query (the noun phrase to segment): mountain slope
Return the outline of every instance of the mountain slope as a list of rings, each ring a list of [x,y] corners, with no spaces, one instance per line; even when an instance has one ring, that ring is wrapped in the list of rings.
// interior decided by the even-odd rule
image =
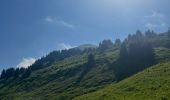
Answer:
[[[166,62],[168,63],[163,63],[155,65],[133,76],[118,83],[114,84],[111,85],[103,89],[96,92],[87,94],[79,97],[75,98],[75,100],[154,100],[169,100],[170,98],[170,62]]]
[[[88,64],[87,57],[88,53],[86,52],[81,54],[66,58],[62,61],[56,62],[47,67],[42,68],[31,73],[31,75],[23,80],[19,79],[11,78],[6,81],[2,84],[0,84],[0,98],[3,100],[8,100],[12,98],[18,100],[27,100],[29,96],[30,98],[28,99],[33,100],[38,100],[47,99],[49,98],[53,100],[53,99],[62,100],[67,100],[78,95],[80,95],[86,93],[90,91],[93,91],[106,85],[114,81],[115,81],[114,71],[110,69],[110,64],[117,59],[118,55],[118,50],[113,49],[115,48],[111,48],[106,51],[107,52],[100,53],[96,51],[93,54],[95,58],[96,65],[91,67],[93,68],[88,70],[88,73],[85,73],[81,79],[82,80],[79,80],[81,75],[86,69],[88,67],[87,62]],[[97,76],[95,77],[92,76]]]
[[[110,84],[110,83],[114,83],[116,82],[114,69],[113,71],[112,66],[112,62],[117,60],[118,56],[119,56],[118,49],[114,48],[111,48],[105,51],[106,52],[101,53],[97,51],[93,52],[93,53],[95,57],[96,66],[95,66],[87,73],[83,77],[80,82],[76,83],[80,76],[87,66],[86,67],[87,59],[87,53],[83,53],[83,54],[70,57],[58,62],[53,63],[52,65],[38,70],[34,71],[29,77],[22,80],[18,78],[17,79],[13,78],[10,79],[2,85],[1,83],[0,86],[0,98],[3,100],[15,99],[18,100],[23,99],[34,100],[34,99],[38,100],[47,99],[49,98],[53,100],[54,99],[63,100],[67,100],[80,95],[100,89]],[[164,48],[155,48],[156,58],[158,62],[162,61],[166,58],[169,61],[170,49]],[[27,98],[30,97],[30,99]]]
[[[0,99],[5,100],[49,100],[47,99],[56,100],[69,100],[81,95],[101,89],[110,84],[119,82],[120,81],[145,69],[156,63],[165,62],[170,60],[170,49],[167,47],[169,42],[167,41],[168,33],[164,33],[163,37],[167,37],[165,42],[161,35],[153,34],[148,36],[143,35],[139,30],[135,35],[131,35],[122,42],[118,38],[114,44],[111,40],[105,40],[99,44],[99,48],[93,45],[84,45],[74,48],[67,50],[58,51],[54,51],[50,53],[46,56],[38,60],[31,66],[27,69],[8,69],[4,71],[0,78]],[[153,44],[156,42],[152,42],[152,39],[157,42],[157,45]],[[124,73],[123,77],[119,77]],[[161,41],[157,40],[160,38]],[[165,44],[167,45],[162,45],[162,43]]]

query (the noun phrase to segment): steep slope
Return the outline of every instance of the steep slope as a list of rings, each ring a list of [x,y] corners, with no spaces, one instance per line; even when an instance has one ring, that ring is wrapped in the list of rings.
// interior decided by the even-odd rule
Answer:
[[[42,68],[31,73],[31,75],[23,80],[22,80],[18,78],[13,78],[13,77],[9,79],[2,84],[0,84],[0,99],[5,100],[15,99],[18,100],[36,100],[42,100],[50,98],[50,99],[65,100],[71,99],[73,97],[92,91],[94,91],[114,81],[115,81],[114,71],[109,69],[112,62],[116,60],[118,57],[118,50],[114,48],[111,48],[102,53],[97,52],[99,51],[94,51],[93,53],[95,61],[95,65],[90,67],[90,69],[87,69],[88,66],[88,52],[81,53],[81,54],[69,57],[64,59],[64,60],[56,62],[47,67]],[[87,70],[89,71],[83,75],[83,73]]]
[[[111,83],[116,83],[114,70],[112,68],[112,63],[114,60],[115,62],[118,57],[119,52],[117,48],[111,48],[102,53],[97,51],[93,52],[95,59],[96,65],[90,69],[88,73],[87,73],[79,80],[81,73],[86,69],[87,57],[87,53],[83,53],[83,54],[70,57],[58,62],[54,63],[50,66],[35,71],[27,78],[23,80],[22,80],[18,78],[16,79],[12,78],[10,79],[6,82],[0,85],[0,98],[3,100],[15,99],[18,100],[22,99],[31,100],[39,100],[46,99],[51,98],[49,99],[67,100],[72,98],[86,93],[95,91],[104,87],[110,84]],[[156,57],[158,62],[162,61],[166,58],[168,60],[169,60],[170,50],[166,48],[157,48],[155,49]],[[30,97],[29,99],[27,98]]]
[[[118,83],[110,85],[103,89],[93,93],[88,94],[75,98],[75,100],[169,100],[170,98],[170,62],[166,62],[168,63],[163,63],[155,65],[133,76]]]
[[[38,60],[31,66],[27,69],[12,69],[6,70],[5,74],[0,80],[0,99],[5,100],[49,100],[47,99],[56,100],[69,100],[81,95],[98,90],[112,83],[115,83],[140,71],[150,66],[149,65],[150,61],[148,62],[147,58],[152,57],[150,58],[156,59],[156,63],[164,62],[169,61],[170,57],[170,49],[166,48],[169,42],[164,40],[161,36],[154,34],[154,36],[150,37],[145,36],[139,32],[130,36],[122,42],[118,39],[114,44],[109,40],[105,40],[99,44],[99,48],[93,45],[82,45],[78,47],[67,50],[58,51],[54,51],[50,53],[46,56]],[[155,47],[155,42],[151,42],[153,37],[162,38],[158,43]],[[122,50],[122,44],[125,44],[126,53],[120,51]],[[121,74],[126,72],[128,68],[128,72],[123,77],[119,78]],[[127,58],[132,63],[128,63],[128,67],[126,64]],[[164,37],[168,40],[166,33],[165,33]],[[154,47],[154,50],[149,44],[151,43]],[[162,43],[167,45],[162,46]],[[148,55],[152,53],[152,56]],[[150,64],[153,65],[153,62]],[[140,64],[140,67],[137,65]],[[123,64],[119,63],[122,62]]]

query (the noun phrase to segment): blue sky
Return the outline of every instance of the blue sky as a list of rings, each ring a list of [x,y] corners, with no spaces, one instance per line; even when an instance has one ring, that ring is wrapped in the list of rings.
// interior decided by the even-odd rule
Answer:
[[[169,18],[170,18],[169,6],[170,2],[169,0],[0,0],[0,71],[4,68],[13,67],[17,67],[26,66],[35,61],[35,59],[47,54],[49,52],[57,49],[61,49],[68,48],[82,44],[89,43],[96,44],[105,39],[109,39],[114,40],[115,38],[119,38],[123,39],[130,33],[134,33],[138,28],[142,31],[146,31],[148,29],[153,29],[157,32],[162,32],[167,30],[169,26],[170,22]]]

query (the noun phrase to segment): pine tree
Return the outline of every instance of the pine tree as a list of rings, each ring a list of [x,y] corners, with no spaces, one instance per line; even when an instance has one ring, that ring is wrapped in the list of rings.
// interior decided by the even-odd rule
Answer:
[[[125,43],[122,43],[121,46],[120,50],[120,54],[118,55],[120,55],[119,59],[120,61],[125,63],[128,58],[128,53],[127,48]]]
[[[84,65],[84,69],[83,69],[81,74],[77,80],[77,83],[79,83],[90,70],[92,68],[95,66],[95,62],[94,55],[93,54],[89,54],[88,57],[88,59],[87,64]]]
[[[6,70],[5,78],[7,79],[14,76],[15,72],[15,69],[14,68],[10,68]]]
[[[6,74],[6,72],[3,68],[3,71],[2,71],[0,79],[4,79]]]
[[[108,49],[113,47],[114,45],[111,40],[103,40],[99,45],[99,51],[103,52]]]
[[[95,62],[94,57],[94,55],[93,54],[89,54],[88,57],[88,61],[87,65],[90,67],[93,67]]]
[[[15,78],[19,77],[19,74],[20,68],[16,68],[15,71],[14,76]]]
[[[29,77],[32,71],[30,70],[32,69],[27,68],[29,69],[26,69],[24,73],[23,72],[22,77],[23,79]]]
[[[115,41],[115,45],[118,46],[122,45],[121,44],[121,40],[120,39],[116,39]]]

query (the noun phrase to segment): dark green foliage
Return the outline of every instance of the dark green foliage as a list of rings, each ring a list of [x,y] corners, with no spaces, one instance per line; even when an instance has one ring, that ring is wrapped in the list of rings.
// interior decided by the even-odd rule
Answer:
[[[16,78],[19,77],[20,73],[20,68],[16,68],[15,71],[14,77]]]
[[[5,79],[7,79],[13,76],[14,76],[15,72],[15,69],[14,68],[10,68],[6,70],[5,75]]]
[[[111,48],[113,48],[114,45],[111,40],[104,40],[100,43],[99,44],[98,50],[102,52],[103,52],[108,49]]]
[[[95,66],[95,62],[94,55],[93,54],[89,54],[88,56],[88,60],[87,65],[88,67],[92,67]]]
[[[0,79],[4,79],[6,76],[6,72],[3,68],[3,71],[2,71]]]
[[[28,69],[26,69],[22,75],[22,79],[27,78],[31,73],[31,71],[28,67]]]
[[[56,62],[49,66],[36,70],[32,71],[32,73],[28,76],[24,78],[23,77],[9,80],[5,82],[6,85],[2,85],[0,81],[0,99],[5,98],[5,99],[9,99],[14,96],[16,98],[25,100],[25,96],[27,98],[29,94],[33,99],[52,99],[61,100],[57,98],[63,98],[63,94],[67,96],[68,98],[72,98],[75,96],[90,92],[90,91],[94,91],[110,83],[115,80],[114,71],[110,69],[110,65],[114,59],[116,60],[118,56],[117,51],[111,51],[115,49],[113,48],[112,50],[105,52],[101,53],[96,50],[93,50],[89,52],[82,51],[84,52],[80,54],[72,56],[73,57],[68,57],[63,60]],[[6,87],[10,87],[9,91]],[[24,73],[28,70],[27,68]],[[79,77],[82,76],[81,78]],[[77,81],[80,80],[79,82]]]
[[[80,54],[82,51],[78,49],[73,48],[73,49],[58,51],[54,51],[50,53],[45,57],[43,57],[35,62],[31,67],[30,65],[30,68],[32,71],[37,70],[42,68],[47,67],[54,63],[55,62],[57,62],[65,59],[65,58]]]
[[[82,96],[76,98],[73,100],[101,100],[102,97],[102,100],[169,100],[170,98],[170,86],[169,88],[170,82],[170,62],[165,62],[167,63],[162,63],[158,64],[146,69],[143,71],[133,76],[121,81],[117,83],[114,83],[98,91],[91,93],[85,94]]]
[[[163,47],[170,48],[170,34],[169,36],[170,33],[168,31],[164,33],[160,34],[156,34],[156,33],[152,31],[151,33],[151,31],[147,31],[145,34],[145,41],[149,42],[153,47]]]
[[[123,63],[127,63],[128,57],[128,51],[125,43],[122,43],[120,50],[120,55],[119,53],[120,57],[119,56],[120,61],[122,61]]]
[[[137,73],[142,70],[143,70],[151,65],[155,64],[155,56],[157,63],[164,62],[170,60],[170,51],[167,47],[169,42],[168,32],[161,34],[157,34],[154,32],[148,31],[145,35],[138,31],[134,35],[130,35],[122,42],[117,38],[114,44],[109,40],[105,40],[99,44],[98,48],[93,45],[84,45],[74,48],[67,50],[58,51],[54,51],[38,60],[32,65],[28,69],[22,68],[13,69],[13,71],[8,71],[8,79],[4,80],[6,76],[6,70],[2,71],[0,82],[0,99],[5,100],[5,99],[9,100],[12,98],[16,100],[24,100],[29,98],[31,100],[68,100],[80,95],[95,91],[111,83],[116,83],[118,79],[119,81],[124,79],[127,77]],[[126,92],[131,92],[133,91],[138,92],[139,90],[138,88],[131,86],[124,86],[127,87],[122,90]],[[156,91],[157,87],[151,85],[150,89]],[[102,94],[102,97],[99,99],[109,97],[107,94]],[[166,98],[168,97],[162,95],[158,100]],[[167,74],[168,70],[166,69],[162,71]],[[108,99],[111,100],[117,98],[115,97]]]
[[[115,42],[114,46],[115,45],[116,46],[120,46],[121,44],[121,40],[120,39],[116,39]]]
[[[145,32],[146,38],[152,38],[156,36],[156,33],[153,31],[148,30],[148,31]]]
[[[137,31],[135,35],[129,35],[129,36],[126,42],[122,43],[120,51],[120,57],[116,63],[117,64],[113,64],[113,65],[115,69],[116,75],[118,80],[120,80],[124,79],[124,78],[134,74],[152,65],[155,63],[154,52],[152,47],[149,43],[144,40],[144,37],[140,31]]]
[[[95,67],[95,62],[94,55],[93,54],[89,54],[88,57],[87,65],[86,63],[85,66],[81,74],[80,75],[80,76],[77,81],[78,82],[80,82],[84,77],[90,70],[91,69],[94,67]]]
[[[23,76],[26,76],[27,70],[28,69],[22,68],[15,68],[17,69],[13,68],[9,68],[7,69],[2,71],[1,78],[0,79],[7,79],[12,77],[13,78],[23,78]],[[28,75],[28,74],[27,73],[27,75]]]

